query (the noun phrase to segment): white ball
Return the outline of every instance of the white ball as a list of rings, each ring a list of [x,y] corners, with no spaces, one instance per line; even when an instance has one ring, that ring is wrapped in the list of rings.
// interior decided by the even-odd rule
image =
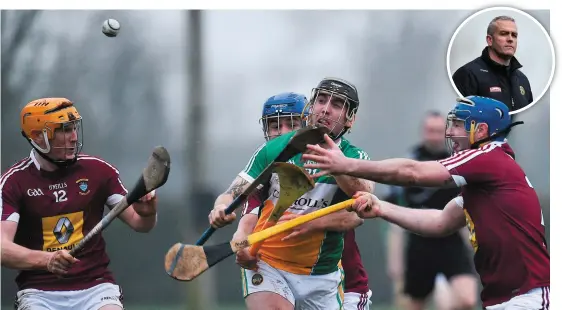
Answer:
[[[118,34],[120,29],[120,25],[118,21],[114,19],[108,19],[103,22],[102,27],[102,31],[106,36],[110,37],[114,37]]]

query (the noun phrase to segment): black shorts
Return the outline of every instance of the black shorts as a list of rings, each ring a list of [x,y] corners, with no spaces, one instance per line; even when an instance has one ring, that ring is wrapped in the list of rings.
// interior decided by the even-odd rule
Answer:
[[[469,252],[468,248],[460,238],[456,241],[447,240],[446,242],[438,242],[438,240],[432,240],[424,241],[414,237],[409,243],[406,249],[405,266],[404,293],[414,299],[424,299],[433,291],[436,277],[440,273],[444,274],[448,280],[457,275],[469,274],[474,275],[475,273],[472,261],[473,254]]]

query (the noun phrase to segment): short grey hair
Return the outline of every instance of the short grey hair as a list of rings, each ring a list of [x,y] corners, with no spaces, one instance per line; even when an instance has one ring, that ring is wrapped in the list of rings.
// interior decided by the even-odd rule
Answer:
[[[497,27],[496,22],[499,21],[508,21],[515,22],[515,20],[513,17],[502,15],[503,16],[498,16],[493,19],[492,20],[489,24],[487,30],[487,35],[488,35],[492,36],[494,33]]]

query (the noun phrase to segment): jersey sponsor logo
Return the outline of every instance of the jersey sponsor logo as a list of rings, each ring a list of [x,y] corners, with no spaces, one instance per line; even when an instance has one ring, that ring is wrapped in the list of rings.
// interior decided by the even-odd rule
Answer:
[[[308,197],[302,197],[298,199],[297,199],[290,208],[290,209],[297,210],[305,210],[309,208],[314,208],[319,209],[324,208],[329,206],[330,201],[323,198],[319,200]]]
[[[490,87],[490,92],[501,92],[501,88],[496,86],[497,87]]]
[[[465,214],[466,222],[469,233],[469,240],[474,250],[474,252],[476,252],[478,248],[478,243],[476,238],[476,234],[474,226],[474,223],[465,208],[464,210],[463,210]]]
[[[39,188],[35,189],[28,189],[27,191],[27,195],[31,197],[41,196],[44,195],[41,189]]]
[[[80,191],[79,192],[80,195],[85,195],[89,194],[90,190],[88,188],[88,179],[80,179],[76,181],[76,183],[78,186]]]
[[[78,212],[42,218],[43,244],[43,251],[54,252],[63,249],[70,250],[75,247],[76,244],[84,238],[82,230],[84,221],[83,216],[83,211]]]
[[[51,185],[49,185],[49,190],[58,190],[62,189],[67,188],[67,186],[66,182],[64,182],[60,183]]]

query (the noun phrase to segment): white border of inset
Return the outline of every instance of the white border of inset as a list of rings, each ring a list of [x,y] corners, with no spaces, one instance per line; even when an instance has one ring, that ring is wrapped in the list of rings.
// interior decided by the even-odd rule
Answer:
[[[464,25],[468,23],[472,19],[481,14],[486,12],[500,10],[507,10],[519,13],[527,17],[539,26],[549,43],[552,60],[552,65],[549,79],[545,87],[542,91],[539,96],[534,99],[532,103],[518,110],[509,112],[510,115],[518,114],[532,107],[546,94],[552,83],[555,72],[556,62],[556,57],[553,42],[550,36],[542,24],[532,16],[522,10],[510,7],[492,7],[480,10],[471,15],[458,26],[450,40],[447,51],[446,62],[447,73],[449,80],[455,91],[459,96],[463,97],[461,93],[458,90],[453,80],[450,65],[450,55],[453,43],[457,35]]]

